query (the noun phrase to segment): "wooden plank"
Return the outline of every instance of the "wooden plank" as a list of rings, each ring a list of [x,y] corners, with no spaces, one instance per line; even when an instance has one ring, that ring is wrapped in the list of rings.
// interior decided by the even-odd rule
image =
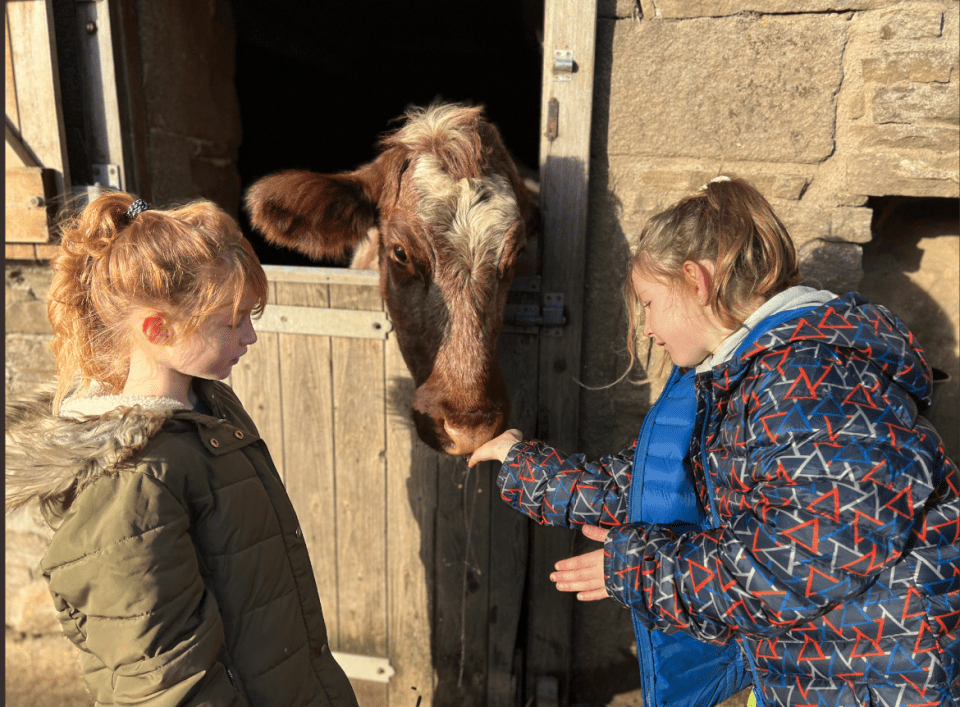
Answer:
[[[48,243],[49,233],[46,202],[50,171],[38,167],[8,168],[5,172],[5,241],[13,243]]]
[[[596,0],[548,0],[545,6],[540,160],[542,221],[544,234],[541,280],[542,293],[563,293],[568,324],[559,332],[544,331],[540,337],[539,404],[545,426],[537,434],[565,452],[576,452],[578,427],[579,389],[574,378],[579,377],[590,148],[590,137],[597,7]],[[549,676],[558,678],[561,694],[566,694],[570,669],[572,597],[556,591],[547,578],[556,561],[571,554],[574,535],[570,530],[535,527],[532,535],[531,577],[528,634],[525,696],[535,697],[537,679]],[[571,51],[575,69],[568,80],[554,80],[554,50]],[[555,136],[549,131],[555,125]]]
[[[52,0],[15,0],[5,2],[6,17],[9,27],[10,56],[9,61],[13,73],[19,122],[17,126],[24,144],[43,166],[54,170],[54,190],[57,195],[67,193],[70,186],[59,84],[53,24]]]
[[[274,282],[295,282],[352,285],[379,289],[380,280],[378,271],[368,270],[354,270],[347,268],[332,268],[305,266],[264,265],[263,267],[269,281]],[[364,298],[365,304],[356,308],[369,309],[377,309],[382,307],[378,300]]]
[[[335,485],[337,498],[336,519],[340,633],[338,650],[363,655],[386,656],[388,649],[386,532],[387,528],[385,438],[384,342],[375,340],[334,338],[332,342]],[[341,308],[382,306],[378,291],[367,288],[330,286],[331,306]],[[375,707],[387,703],[388,685],[353,679],[352,683],[362,707]]]
[[[279,334],[281,369],[281,404],[283,420],[283,457],[285,464],[285,485],[296,509],[313,567],[332,649],[339,647],[337,540],[336,514],[337,500],[334,470],[332,363],[330,338],[295,334]],[[268,306],[265,313],[277,306],[290,305],[325,307],[330,303],[326,285],[276,283],[276,303]]]
[[[5,108],[6,120],[19,132],[20,123],[19,114],[16,101],[16,83],[13,68],[10,35],[10,26],[8,13],[5,8],[5,24],[4,28],[5,42]],[[9,151],[7,154],[7,164],[10,163]]]
[[[529,552],[529,530],[532,522],[500,499],[498,489],[494,482],[491,486],[490,561],[489,582],[490,588],[487,695],[487,707],[514,707],[519,698],[518,676],[516,670],[517,643]],[[538,376],[537,372],[539,343],[537,334],[501,334],[498,354],[511,400],[510,427],[521,429],[527,437],[533,436],[536,424]],[[499,470],[500,464],[487,463],[479,471],[494,480]]]
[[[386,339],[390,328],[390,324],[383,310],[378,311],[275,305],[266,309],[257,325],[257,331],[355,338]],[[277,283],[285,286],[293,283]]]
[[[6,163],[8,169],[17,168],[37,168],[41,167],[37,159],[29,151],[23,143],[18,131],[15,130],[9,118],[8,118],[5,124],[5,141],[7,162]]]
[[[477,707],[485,704],[489,592],[488,580],[490,555],[489,534],[491,493],[490,488],[491,476],[483,473],[480,467],[468,470],[462,457],[447,457],[440,458],[438,491],[435,644],[434,662],[438,673],[438,684],[435,699],[436,705],[457,705],[461,707]]]
[[[247,353],[233,369],[230,378],[230,384],[255,423],[262,439],[266,442],[274,462],[283,478],[285,469],[283,449],[283,419],[281,411],[281,371],[278,335],[273,333],[258,333],[258,342],[249,348]]]
[[[386,344],[387,515],[388,655],[397,672],[389,683],[387,707],[413,707],[420,698],[422,707],[434,704],[435,674],[432,661],[432,633],[431,610],[434,600],[437,492],[440,455],[420,441],[409,415],[414,385],[393,336]]]

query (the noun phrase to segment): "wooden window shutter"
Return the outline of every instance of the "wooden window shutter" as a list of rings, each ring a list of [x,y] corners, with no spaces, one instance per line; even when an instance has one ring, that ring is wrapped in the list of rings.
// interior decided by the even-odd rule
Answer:
[[[6,114],[5,133],[5,204],[6,258],[11,259],[31,259],[48,257],[52,253],[50,224],[51,206],[59,195],[66,194],[70,188],[54,36],[52,0],[8,0],[5,4],[5,52],[6,68],[5,101]]]

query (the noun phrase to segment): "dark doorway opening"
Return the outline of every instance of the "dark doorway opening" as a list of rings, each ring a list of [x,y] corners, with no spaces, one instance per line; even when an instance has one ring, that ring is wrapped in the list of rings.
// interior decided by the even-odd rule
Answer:
[[[867,298],[890,309],[916,336],[934,372],[933,406],[924,412],[942,436],[948,457],[955,460],[960,454],[960,362],[956,353],[959,336],[960,302],[957,291],[960,266],[960,199],[947,198],[891,196],[870,198],[868,206],[873,209],[872,240],[863,247],[863,277],[860,290]]]
[[[521,164],[535,171],[538,164],[543,0],[466,0],[457,3],[435,0],[413,3],[344,1],[319,3],[300,0],[276,0],[270,3],[232,0],[236,32],[236,84],[243,134],[238,161],[242,189],[271,172],[291,168],[325,172],[350,171],[375,157],[377,140],[410,105],[427,105],[437,99],[485,106],[486,116],[499,127],[508,147]],[[263,261],[272,264],[309,264],[301,255],[266,244],[241,215],[241,225]]]

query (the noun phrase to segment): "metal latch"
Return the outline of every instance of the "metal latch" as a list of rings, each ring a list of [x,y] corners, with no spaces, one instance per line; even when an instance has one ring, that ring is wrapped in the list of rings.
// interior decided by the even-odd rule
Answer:
[[[574,54],[572,50],[554,50],[553,55],[553,67],[552,72],[554,81],[571,81],[575,69]]]
[[[348,678],[384,683],[388,683],[396,671],[387,658],[344,653],[332,651],[333,656]]]

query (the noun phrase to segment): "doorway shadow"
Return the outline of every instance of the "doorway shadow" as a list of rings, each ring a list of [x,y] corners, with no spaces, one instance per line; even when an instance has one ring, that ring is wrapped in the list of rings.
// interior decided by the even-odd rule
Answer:
[[[863,247],[863,278],[860,284],[860,292],[870,300],[891,310],[917,337],[935,374],[933,407],[925,413],[940,433],[948,456],[955,461],[960,457],[960,362],[956,353],[960,331],[960,308],[957,297],[960,262],[960,202],[956,199],[898,197],[871,198],[867,205],[873,209],[872,240]]]

